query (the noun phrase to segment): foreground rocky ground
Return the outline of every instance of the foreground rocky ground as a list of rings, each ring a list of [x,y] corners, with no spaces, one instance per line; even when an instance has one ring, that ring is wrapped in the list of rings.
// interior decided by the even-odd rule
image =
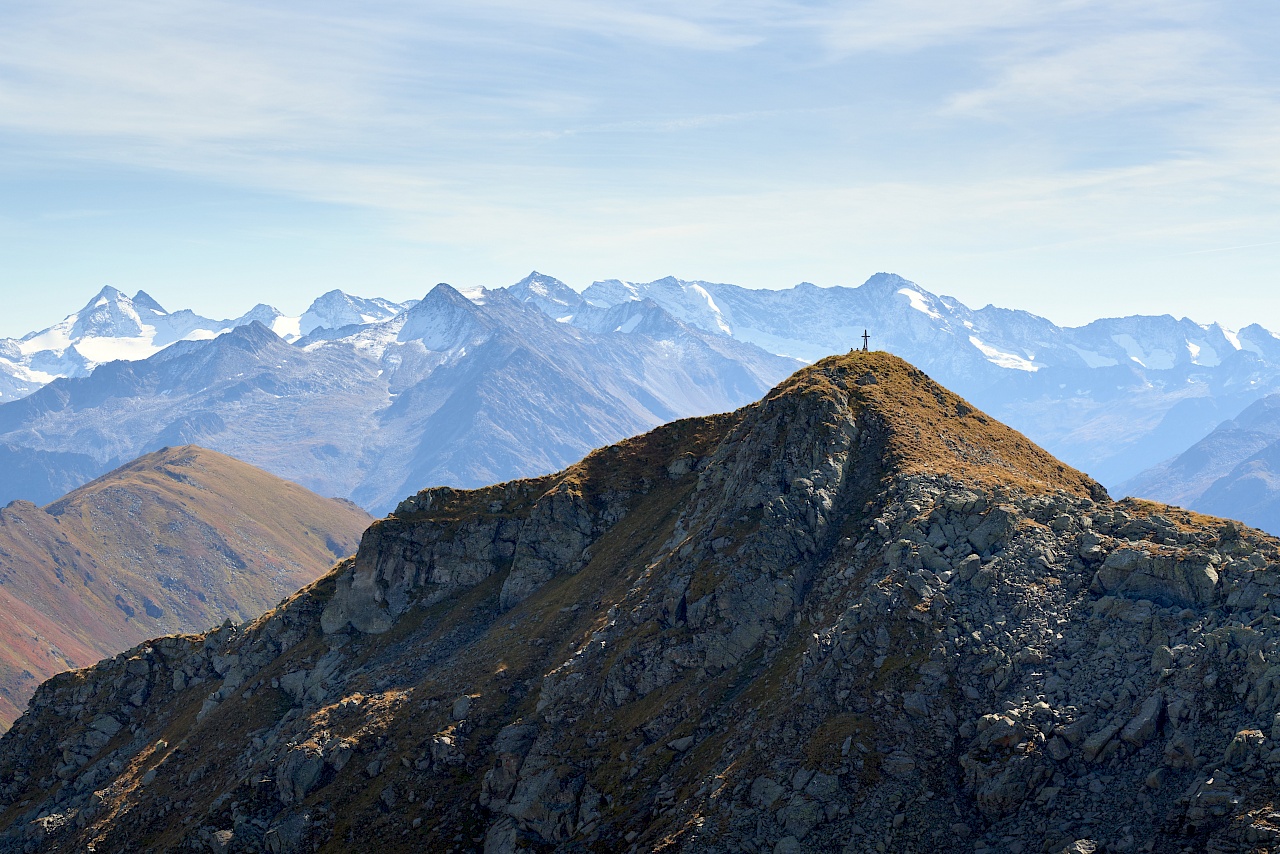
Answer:
[[[154,641],[96,667],[51,679],[0,744],[0,850],[346,851],[373,844],[388,851],[905,851],[909,852],[1272,851],[1280,832],[1273,796],[1280,781],[1280,542],[1230,523],[1148,503],[1111,502],[1098,486],[888,355],[850,353],[803,370],[760,403],[730,415],[683,421],[598,452],[562,474],[469,492],[427,490],[367,531],[357,557],[250,626]]]

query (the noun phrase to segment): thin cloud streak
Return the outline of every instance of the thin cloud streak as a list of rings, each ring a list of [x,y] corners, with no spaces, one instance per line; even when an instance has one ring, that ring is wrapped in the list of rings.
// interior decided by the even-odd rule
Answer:
[[[1271,246],[1280,245],[1280,241],[1267,241],[1267,242],[1247,244],[1243,245],[1205,249],[1181,253],[1177,253],[1180,255],[1194,255],[1234,251]]]
[[[572,269],[614,272],[629,264],[684,263],[742,272],[748,284],[769,284],[784,267],[802,279],[890,266],[883,258],[967,264],[1062,251],[1168,254],[1180,239],[1246,243],[1275,223],[1280,112],[1274,60],[1247,56],[1236,20],[1220,21],[1205,3],[1081,0],[986,0],[950,6],[911,0],[848,4],[800,2],[623,2],[483,0],[450,8],[384,2],[362,7],[335,2],[301,10],[220,0],[61,2],[0,13],[0,148],[10,176],[39,171],[138,170],[383,216],[386,236],[473,258],[583,257]],[[95,207],[70,197],[68,211]]]
[[[967,3],[941,4],[927,0],[879,0],[840,7],[839,11],[812,16],[811,24],[822,31],[822,41],[833,53],[878,52],[915,52],[928,48],[957,44],[994,36],[996,41],[1044,33],[1068,39],[1079,29],[1110,30],[1183,22],[1193,19],[1203,3],[1149,0],[973,0]]]

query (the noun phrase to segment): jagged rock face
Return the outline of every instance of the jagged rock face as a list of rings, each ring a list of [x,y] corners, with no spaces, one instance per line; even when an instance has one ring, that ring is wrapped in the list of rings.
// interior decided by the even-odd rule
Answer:
[[[1092,483],[892,358],[873,354],[829,359],[796,375],[759,404],[729,415],[683,421],[601,451],[561,474],[473,491],[431,490],[408,499],[367,533],[358,556],[249,627],[153,642],[96,667],[50,680],[0,745],[0,850],[345,851],[376,841],[385,850],[598,851],[1255,851],[1273,847],[1272,793],[1280,770],[1280,664],[1280,543],[1248,529],[1157,505],[1111,501]]]

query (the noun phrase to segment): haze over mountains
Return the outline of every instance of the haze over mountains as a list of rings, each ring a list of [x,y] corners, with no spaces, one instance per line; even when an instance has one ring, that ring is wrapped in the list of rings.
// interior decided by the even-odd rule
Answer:
[[[370,517],[351,503],[323,498],[267,473],[213,451],[187,445],[151,453],[76,490],[44,508],[20,500],[0,509],[0,730],[19,715],[38,684],[56,672],[86,666],[159,634],[199,632],[229,618],[238,623],[253,618],[323,572],[336,560],[352,553]]]
[[[574,461],[593,448],[686,414],[732,409],[749,401],[800,364],[726,337],[708,334],[672,319],[653,304],[640,302],[598,312],[590,329],[556,321],[504,291],[488,292],[474,302],[447,285],[438,285],[422,301],[390,317],[331,329],[318,326],[292,346],[259,322],[243,325],[211,341],[182,341],[146,359],[100,365],[90,376],[61,379],[22,399],[0,406],[0,443],[37,452],[85,455],[103,469],[162,445],[197,443],[267,469],[322,494],[348,497],[379,513],[422,484],[440,483],[471,486],[552,470]]]
[[[748,402],[803,362],[860,346],[863,328],[872,333],[872,346],[899,354],[1113,489],[1186,449],[1267,393],[1280,391],[1280,338],[1256,325],[1237,331],[1162,316],[1103,319],[1079,328],[1062,328],[1026,312],[990,307],[974,310],[892,274],[877,274],[859,288],[800,286],[775,292],[669,278],[647,283],[599,281],[580,294],[552,277],[534,273],[510,288],[461,292],[442,284],[418,304],[326,293],[298,319],[261,306],[237,321],[197,323],[182,312],[165,314],[144,294],[131,300],[109,289],[56,329],[5,344],[28,361],[0,361],[12,387],[32,383],[30,371],[64,366],[68,377],[0,407],[0,449],[17,475],[0,487],[0,498],[48,500],[80,479],[164,444],[198,441],[325,493],[347,497],[382,513],[403,493],[433,483],[469,486],[547,472],[570,463],[589,450],[677,417],[728,410]],[[113,319],[137,355],[186,329],[187,338],[145,360],[88,368],[78,340],[99,356],[109,352],[106,316]],[[215,340],[202,340],[228,325],[234,330]],[[55,340],[62,349],[33,350]]]
[[[678,421],[596,452],[561,473],[467,491],[436,487],[409,497],[365,533],[356,556],[250,625],[150,641],[113,660],[48,681],[0,744],[0,850],[341,852],[376,844],[381,851],[475,851],[910,852],[1261,852],[1280,841],[1274,798],[1280,688],[1280,541],[1237,525],[1146,502],[1111,502],[1102,487],[888,353],[855,353],[826,359],[795,374],[757,403],[727,414]]]
[[[1240,520],[1269,531],[1280,531],[1280,395],[1273,394],[1253,403],[1237,416],[1220,424],[1208,435],[1177,456],[1145,471],[1121,487],[1130,494],[1141,495],[1208,513]]]

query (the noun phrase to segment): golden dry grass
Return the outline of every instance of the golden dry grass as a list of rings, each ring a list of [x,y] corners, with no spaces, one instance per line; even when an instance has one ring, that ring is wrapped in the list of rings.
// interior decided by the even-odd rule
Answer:
[[[793,375],[770,393],[770,398],[783,395],[806,394],[846,396],[859,421],[870,420],[887,436],[888,470],[905,475],[920,473],[951,476],[960,481],[988,486],[1016,487],[1028,492],[1063,491],[1086,497],[1103,495],[1102,487],[1085,474],[1061,462],[1015,430],[992,418],[903,360],[888,353],[855,351],[846,355],[828,357]]]

